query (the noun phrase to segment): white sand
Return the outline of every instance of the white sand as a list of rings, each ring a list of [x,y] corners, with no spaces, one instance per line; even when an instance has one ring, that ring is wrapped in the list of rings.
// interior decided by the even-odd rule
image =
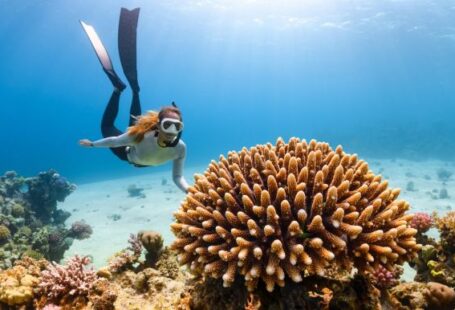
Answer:
[[[169,228],[169,224],[173,221],[172,213],[177,210],[185,195],[173,183],[169,172],[153,174],[79,185],[77,190],[66,199],[59,207],[72,213],[71,217],[67,220],[68,225],[77,220],[83,219],[93,227],[93,234],[88,240],[75,240],[71,248],[65,254],[65,258],[76,254],[92,256],[96,267],[105,265],[108,257],[127,246],[130,233],[136,233],[140,230],[150,230],[159,231],[163,236],[167,245],[173,241],[173,235]],[[380,174],[389,181],[389,186],[402,189],[400,198],[409,201],[411,205],[411,212],[425,212],[430,213],[434,211],[443,214],[455,208],[455,170],[455,164],[438,161],[383,160],[367,159],[371,170],[376,174]],[[127,189],[132,183],[144,189],[145,198],[129,197]],[[437,172],[439,168],[444,168],[454,173],[451,179],[445,183],[438,179]],[[194,180],[189,177],[196,173],[201,173],[207,168],[205,166],[187,168],[186,174],[190,183]],[[411,268],[406,268],[403,279],[412,280],[414,272]],[[439,192],[441,188],[446,188],[450,198],[439,199]],[[407,185],[411,180],[414,184],[415,191],[406,191]],[[109,217],[117,213],[121,218],[115,221]],[[438,233],[433,229],[430,234],[436,237]],[[167,179],[167,185],[161,184],[163,178]]]

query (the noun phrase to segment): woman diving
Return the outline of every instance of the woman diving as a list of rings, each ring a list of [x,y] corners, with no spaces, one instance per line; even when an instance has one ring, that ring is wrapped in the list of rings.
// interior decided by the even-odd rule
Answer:
[[[80,145],[90,147],[109,147],[117,157],[132,164],[137,167],[155,166],[173,159],[173,181],[182,191],[187,192],[189,186],[183,176],[183,167],[186,154],[186,145],[181,139],[183,127],[181,112],[173,102],[171,106],[163,107],[159,112],[149,111],[146,115],[141,115],[141,108],[139,96],[139,86],[137,77],[136,54],[136,32],[139,13],[139,8],[130,11],[122,7],[120,16],[118,36],[118,41],[120,60],[125,75],[132,90],[133,96],[130,111],[129,126],[126,134],[115,127],[114,123],[118,113],[120,97],[121,93],[126,87],[114,70],[108,53],[93,27],[81,21],[81,24],[89,38],[92,45],[104,70],[114,87],[112,94],[104,112],[101,123],[101,131],[104,138],[94,141],[83,139],[79,141]]]

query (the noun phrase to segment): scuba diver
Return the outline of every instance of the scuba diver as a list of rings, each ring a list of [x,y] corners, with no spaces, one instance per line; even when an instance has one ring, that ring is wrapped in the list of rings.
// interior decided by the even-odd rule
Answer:
[[[137,77],[136,56],[136,34],[139,12],[139,8],[130,11],[122,7],[119,21],[118,40],[118,45],[121,64],[125,75],[132,90],[133,95],[130,110],[129,127],[125,133],[116,128],[114,123],[118,113],[120,97],[121,93],[126,87],[114,70],[111,60],[102,42],[93,27],[81,21],[82,26],[88,37],[105,72],[113,85],[114,89],[104,112],[101,123],[101,131],[104,138],[96,141],[85,139],[79,141],[80,145],[90,147],[107,147],[120,159],[138,167],[156,166],[173,159],[173,181],[182,191],[187,192],[189,187],[183,175],[183,167],[186,154],[186,145],[181,139],[183,124],[181,112],[174,102],[169,106],[163,107],[159,112],[151,111],[142,116],[139,95],[140,90]]]

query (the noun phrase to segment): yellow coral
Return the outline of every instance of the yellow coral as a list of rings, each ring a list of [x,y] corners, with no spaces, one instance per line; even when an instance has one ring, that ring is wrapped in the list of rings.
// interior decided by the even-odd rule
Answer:
[[[433,214],[435,225],[439,231],[441,236],[442,244],[447,243],[447,246],[453,248],[453,244],[452,240],[454,240],[455,238],[455,211],[452,211],[447,213],[444,217],[440,218],[436,213]]]
[[[15,217],[20,217],[24,216],[25,212],[25,208],[20,204],[15,202],[11,208],[11,214]]]
[[[11,235],[11,233],[8,227],[4,225],[0,225],[0,242],[3,241],[7,240]]]
[[[227,158],[221,156],[219,162],[212,161],[204,175],[195,175],[195,183],[178,211],[173,214],[177,221],[170,226],[177,237],[172,247],[179,252],[179,263],[189,265],[192,271],[223,279],[225,286],[231,286],[237,273],[243,275],[249,289],[254,289],[260,279],[270,292],[276,285],[283,286],[286,276],[299,283],[306,274],[322,275],[331,268],[348,270],[354,265],[361,270],[374,270],[379,263],[389,269],[413,258],[421,247],[414,238],[417,231],[409,226],[412,216],[404,213],[410,208],[406,201],[397,200],[400,190],[388,188],[388,182],[370,171],[367,163],[352,155],[344,153],[340,145],[333,151],[327,143],[301,141],[293,137],[287,144],[281,138],[274,144],[258,145],[249,149],[243,148],[241,152],[230,152]]]
[[[34,295],[33,292],[33,288],[37,286],[39,282],[38,278],[27,273],[27,269],[22,266],[16,266],[0,273],[0,302],[5,303],[10,306],[27,304],[32,301]]]

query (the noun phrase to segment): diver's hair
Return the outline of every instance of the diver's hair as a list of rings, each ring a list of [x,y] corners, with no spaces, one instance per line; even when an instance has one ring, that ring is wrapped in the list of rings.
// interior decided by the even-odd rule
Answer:
[[[181,111],[175,106],[164,106],[159,112],[153,111],[148,111],[146,114],[135,117],[136,121],[134,125],[129,127],[127,131],[129,135],[134,136],[134,140],[138,143],[142,141],[144,137],[145,133],[153,130],[157,130],[159,122],[164,118],[171,116],[173,114],[177,114],[181,122],[182,120]]]

